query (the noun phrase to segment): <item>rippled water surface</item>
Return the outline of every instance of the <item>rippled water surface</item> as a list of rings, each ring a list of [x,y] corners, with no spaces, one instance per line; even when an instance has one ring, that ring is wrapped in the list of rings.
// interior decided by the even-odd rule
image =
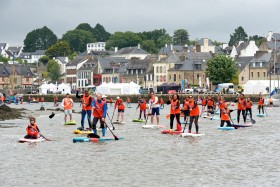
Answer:
[[[0,128],[1,133],[0,138],[0,186],[29,186],[33,185],[44,186],[152,186],[280,186],[280,153],[279,149],[280,141],[280,129],[279,116],[280,108],[276,107],[267,111],[269,117],[260,118],[254,117],[257,122],[253,127],[240,129],[232,131],[218,131],[216,127],[220,124],[218,120],[200,119],[200,131],[206,134],[204,137],[182,138],[177,135],[162,135],[159,130],[147,129],[141,129],[141,123],[131,123],[132,119],[136,118],[136,104],[131,108],[125,110],[125,125],[115,125],[116,129],[114,133],[118,136],[124,136],[125,140],[113,141],[105,143],[72,143],[72,138],[79,136],[71,133],[79,126],[62,126],[63,113],[58,111],[53,119],[48,119],[49,112],[36,112],[37,122],[43,135],[52,140],[39,143],[18,143],[18,139],[25,135],[25,128],[28,123],[28,119],[0,121],[1,126],[13,126],[13,128]],[[169,127],[165,116],[169,110],[169,106],[161,112],[160,120],[162,125]],[[24,107],[30,110],[40,109],[40,104],[12,106],[18,108]],[[80,125],[80,114],[74,114],[74,118]],[[75,104],[76,111],[80,111],[79,104]],[[48,103],[46,108],[52,108],[52,103]],[[109,114],[112,114],[113,109],[109,107]],[[253,111],[257,116],[255,107]],[[107,131],[107,137],[111,132]]]

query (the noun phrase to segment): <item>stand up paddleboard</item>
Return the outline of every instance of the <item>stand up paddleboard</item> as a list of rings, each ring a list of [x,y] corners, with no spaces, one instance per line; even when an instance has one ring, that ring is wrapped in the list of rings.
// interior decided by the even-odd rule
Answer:
[[[127,108],[133,108],[131,106],[127,106]]]
[[[229,127],[223,126],[225,127],[219,127],[216,129],[221,130],[235,130],[235,128],[233,127]]]
[[[252,127],[253,126],[252,122],[247,122],[243,124],[232,124],[233,127]]]
[[[257,114],[257,117],[266,117],[268,115],[264,114]]]
[[[185,123],[190,124],[189,120],[188,122],[184,121],[185,122],[181,122],[181,124],[187,124]]]
[[[82,131],[78,130],[74,130],[73,133],[76,134],[89,134],[94,132],[89,130]],[[103,130],[101,128],[97,128],[97,131],[100,132]],[[111,130],[114,130],[112,129],[114,128],[110,127]],[[107,129],[108,131],[108,126]]]
[[[118,124],[122,125],[126,123],[125,122],[121,122],[115,121],[116,122],[112,122],[112,124]]]
[[[23,138],[19,139],[19,142],[22,143],[28,142],[32,143],[41,142],[47,140],[45,138],[39,137],[41,138],[33,139],[29,139]]]
[[[64,125],[76,125],[76,122],[74,121],[71,121],[64,123]]]
[[[175,131],[172,129],[169,129],[161,131],[162,134],[180,134],[183,132],[181,131]]]
[[[133,119],[132,122],[145,122],[145,120],[139,119],[141,120],[137,119]]]
[[[145,129],[153,129],[164,128],[164,126],[160,125],[143,125],[142,128]]]
[[[179,135],[182,137],[194,137],[203,136],[206,134],[200,133],[199,134],[193,133],[183,133]]]
[[[75,137],[77,138],[73,138],[73,143],[82,142],[91,142],[95,143],[100,142],[115,141],[115,138],[113,137],[95,138],[79,137]],[[119,141],[120,140],[124,139],[124,137],[118,137]]]

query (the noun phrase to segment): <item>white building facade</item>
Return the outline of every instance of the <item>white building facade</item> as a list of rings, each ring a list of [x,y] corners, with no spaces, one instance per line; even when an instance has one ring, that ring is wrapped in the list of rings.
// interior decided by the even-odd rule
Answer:
[[[87,51],[105,51],[106,42],[98,42],[94,43],[88,43],[87,46]]]

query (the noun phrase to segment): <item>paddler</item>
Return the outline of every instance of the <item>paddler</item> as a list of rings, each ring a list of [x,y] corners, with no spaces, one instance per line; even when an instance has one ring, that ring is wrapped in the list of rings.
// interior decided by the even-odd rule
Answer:
[[[30,120],[30,124],[28,125],[26,129],[27,133],[27,135],[23,138],[30,139],[37,139],[39,137],[39,133],[40,131],[37,125],[35,124],[36,120],[34,117],[30,117],[29,120]]]
[[[237,99],[234,101],[238,103],[237,108],[237,121],[239,125],[240,117],[240,113],[242,113],[243,119],[245,124],[246,120],[246,114],[245,116],[246,105],[246,100],[244,98],[244,94],[240,94],[239,98],[235,98]]]
[[[182,106],[183,104],[182,109],[184,116],[184,121],[186,122],[187,117],[189,117],[189,98],[191,97],[187,96],[186,97],[185,101],[184,99]]]
[[[62,101],[62,106],[64,109],[64,115],[65,113],[64,120],[65,124],[67,121],[67,115],[71,116],[70,117],[70,122],[73,122],[72,117],[72,108],[74,104],[73,100],[72,99],[71,97],[70,99],[70,95],[68,92],[65,97]]]
[[[118,109],[118,111],[117,120],[115,121],[119,122],[119,118],[121,117],[121,121],[120,122],[122,123],[124,119],[124,112],[125,106],[122,99],[118,96],[117,95],[115,105],[114,108],[115,111],[117,107]]]
[[[160,108],[163,109],[164,109],[164,101],[162,97],[160,99]]]
[[[206,107],[207,101],[206,97],[204,97],[201,99],[202,111],[204,111]]]
[[[177,124],[175,132],[176,131],[181,131],[182,127],[181,129],[180,116],[181,111],[180,108],[180,104],[179,97],[176,93],[171,96],[173,97],[170,97],[168,103],[166,104],[171,104],[170,109],[170,129],[173,129],[173,124],[174,118],[176,118]]]
[[[252,108],[253,104],[250,99],[249,96],[246,100],[246,114],[245,114],[247,118],[247,115],[249,115],[248,113],[250,113],[250,118],[251,120],[252,118]]]
[[[268,99],[269,105],[271,107],[273,107],[273,101],[272,97],[269,97],[269,101]]]
[[[193,122],[195,123],[196,133],[197,135],[199,132],[199,128],[198,123],[199,113],[200,115],[199,107],[197,103],[192,96],[190,96],[189,103],[190,117],[190,121],[188,133],[191,133],[192,126]]]
[[[231,127],[230,116],[230,112],[231,112],[229,108],[228,109],[229,104],[227,101],[224,105],[223,109],[219,112],[221,112],[221,122],[220,127],[223,127],[225,122],[227,123],[227,127]]]
[[[128,96],[126,101],[127,103],[127,107],[130,107],[131,101],[129,97]]]
[[[220,119],[221,117],[221,112],[223,109],[225,105],[226,101],[225,102],[224,96],[220,95],[222,96],[219,97],[218,106],[220,110]]]
[[[157,96],[154,96],[156,95],[152,92],[151,91],[150,96],[149,105],[152,111],[151,118],[151,123],[153,126],[154,120],[154,115],[156,115],[157,126],[158,125],[159,125],[159,100]]]
[[[209,95],[207,99],[207,111],[210,111],[207,113],[207,116],[209,116],[209,112],[212,113],[214,110],[215,103],[211,96]]]
[[[84,124],[85,116],[87,116],[88,123],[89,127],[89,129],[92,129],[91,124],[92,107],[92,105],[91,104],[93,99],[92,98],[89,94],[89,91],[87,90],[85,90],[83,95],[79,95],[79,89],[77,89],[76,92],[76,98],[80,98],[81,100],[82,107],[81,120],[81,127],[83,131],[84,129]]]
[[[147,108],[146,104],[146,100],[145,99],[140,97],[138,101],[138,104],[137,109],[140,108],[140,111],[139,118],[137,119],[142,120],[141,118],[142,116],[142,112],[145,120],[146,118],[146,108]]]
[[[260,93],[258,101],[258,105],[259,115],[262,108],[262,111],[263,115],[264,113],[264,98]]]
[[[102,135],[104,138],[106,131],[106,127],[104,125],[105,120],[107,111],[107,105],[106,101],[103,100],[102,97],[101,93],[98,93],[97,95],[97,99],[92,101],[93,117],[92,128],[94,133],[97,134],[96,123],[97,125],[98,120],[100,120],[100,127],[102,130]]]

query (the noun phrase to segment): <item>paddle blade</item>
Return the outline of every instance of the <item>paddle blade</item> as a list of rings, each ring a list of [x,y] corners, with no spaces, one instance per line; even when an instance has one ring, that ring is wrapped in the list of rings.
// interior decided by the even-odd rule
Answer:
[[[50,119],[54,117],[55,115],[55,113],[52,113],[49,117]]]
[[[94,133],[90,133],[86,136],[89,138],[100,138],[100,136]]]
[[[182,131],[182,129],[181,124],[180,126],[177,122],[177,131]]]
[[[251,119],[252,124],[255,124],[257,122],[253,119]]]
[[[170,114],[168,114],[167,116],[166,114],[166,119],[169,119],[170,118]]]
[[[117,136],[114,136],[115,140],[119,140]]]

